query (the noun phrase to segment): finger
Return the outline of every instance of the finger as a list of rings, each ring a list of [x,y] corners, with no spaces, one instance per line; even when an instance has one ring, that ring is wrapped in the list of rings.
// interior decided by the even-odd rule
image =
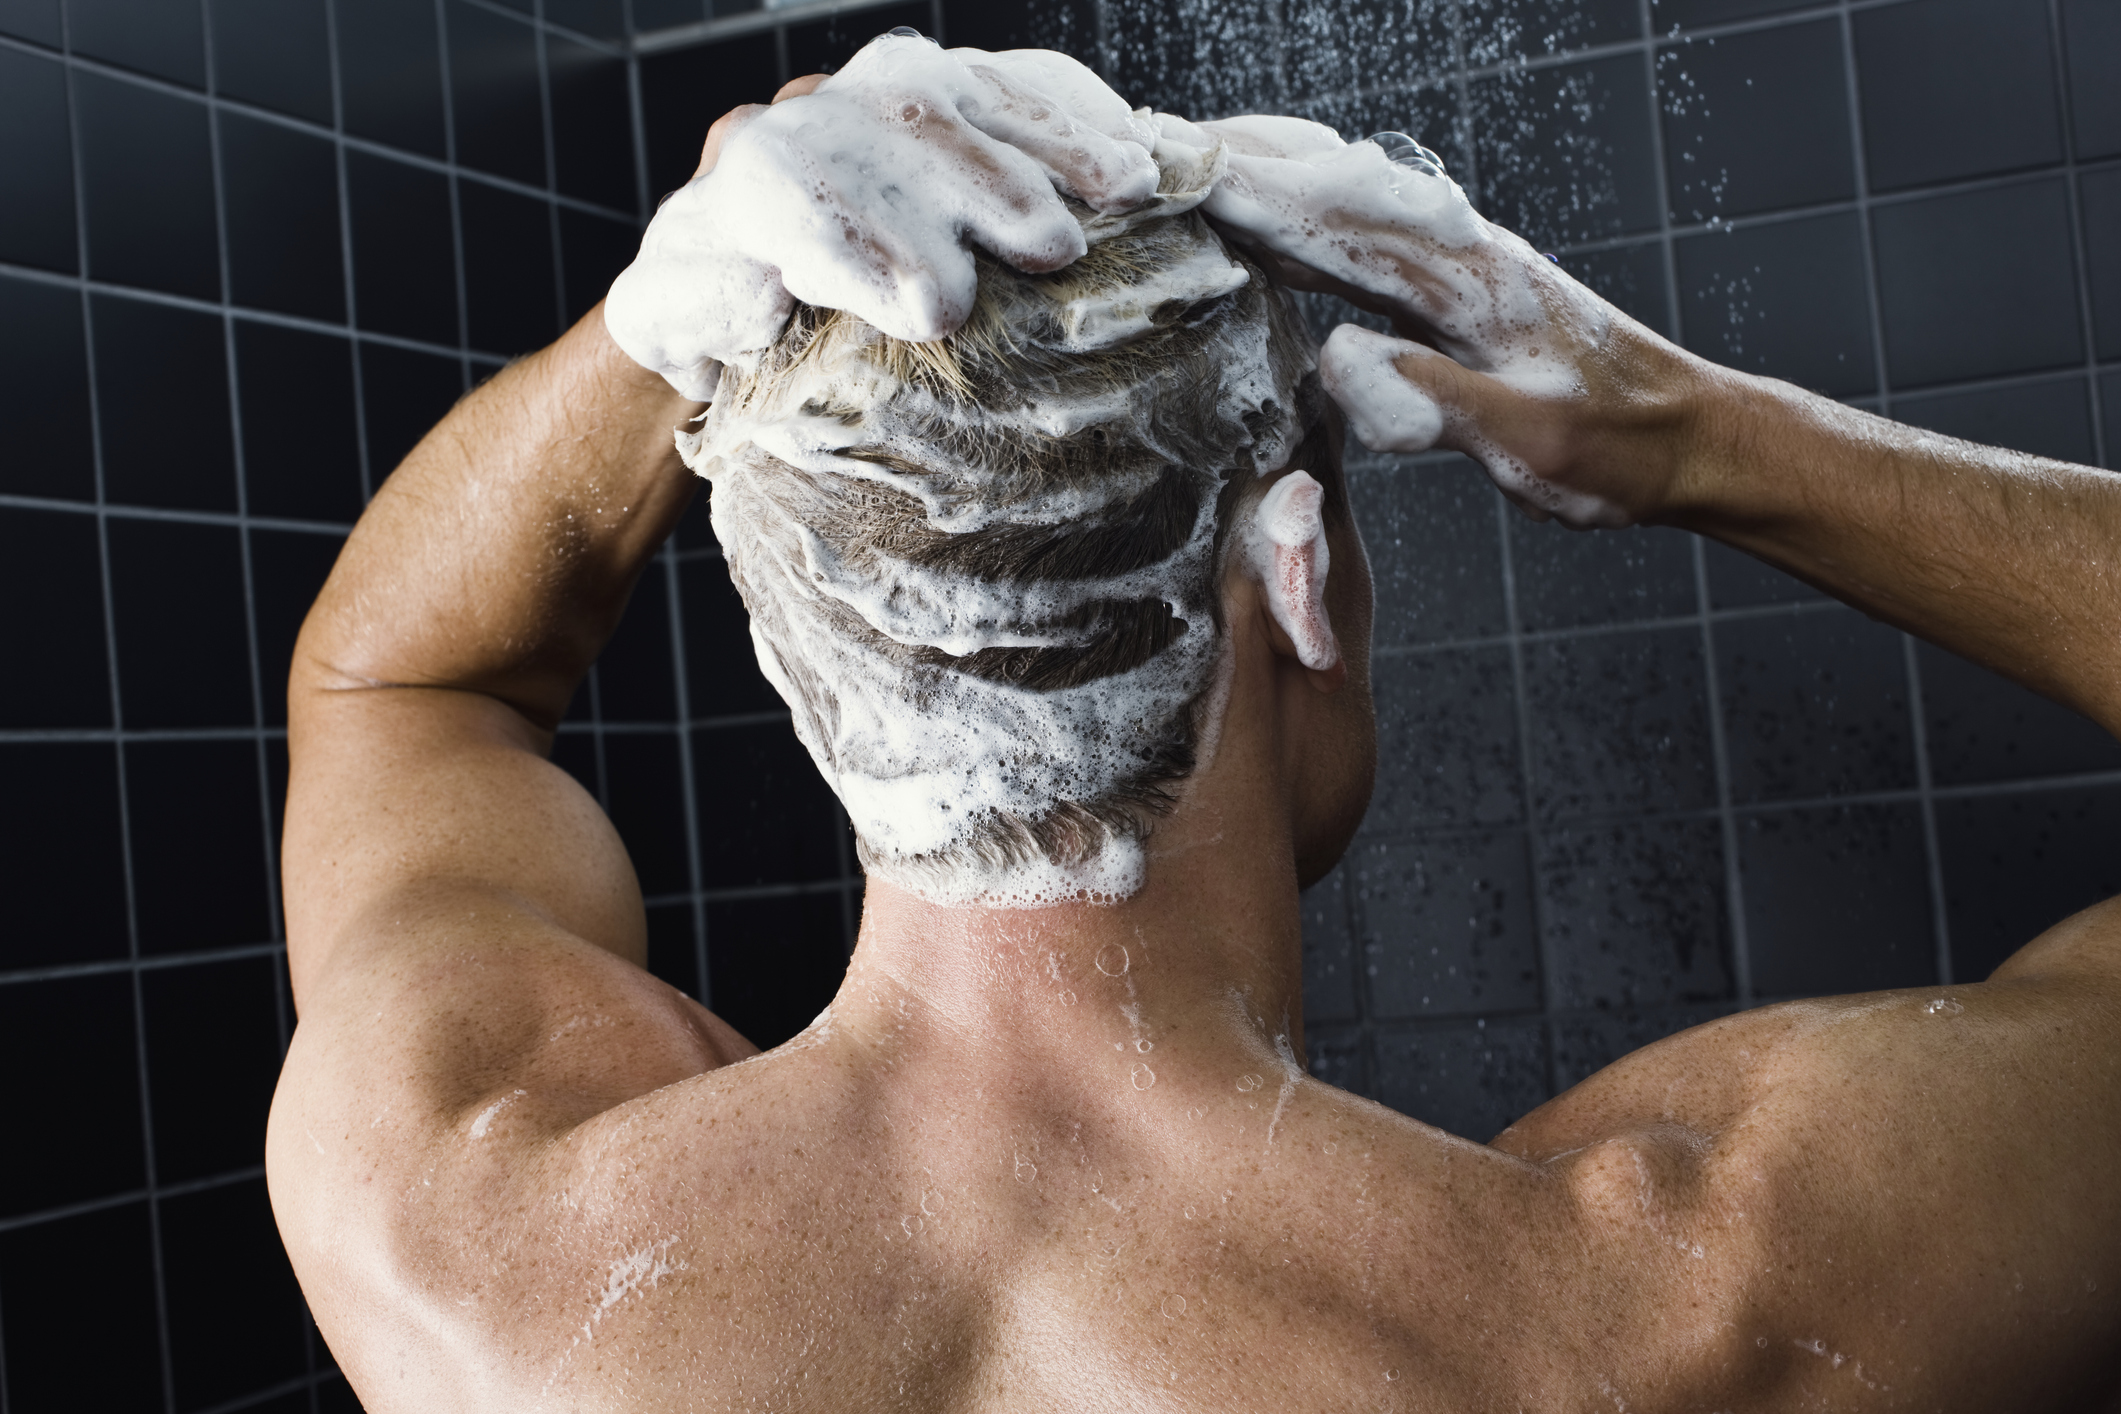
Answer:
[[[1160,172],[1149,151],[1155,135],[1128,113],[1100,113],[1092,95],[1068,92],[1079,85],[1056,63],[1033,65],[1021,55],[1014,74],[993,63],[970,63],[967,73],[987,90],[976,101],[958,103],[962,117],[989,136],[1019,150],[1036,162],[1053,185],[1102,213],[1132,210],[1156,194]],[[1122,102],[1097,80],[1097,85],[1114,105]],[[1066,56],[1038,56],[1040,60],[1059,61]]]
[[[1348,324],[1335,329],[1320,353],[1321,382],[1347,417],[1350,430],[1368,450],[1380,452],[1417,453],[1434,449],[1445,435],[1447,411],[1456,409],[1444,399],[1459,392],[1444,368],[1430,366],[1433,361],[1464,373],[1446,357],[1419,345]]]
[[[808,75],[794,79],[780,88],[772,100],[775,105],[791,98],[806,96],[816,90],[829,76],[821,73]]]
[[[731,136],[743,126],[766,110],[764,105],[751,104],[738,107],[725,114],[711,126],[703,144],[700,162],[694,174],[694,180],[706,175],[716,166],[722,149]]]

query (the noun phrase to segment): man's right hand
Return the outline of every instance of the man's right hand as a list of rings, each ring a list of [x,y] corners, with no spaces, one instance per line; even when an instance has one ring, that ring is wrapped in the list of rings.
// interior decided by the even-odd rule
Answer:
[[[870,43],[836,76],[801,80],[784,90],[773,106],[742,107],[715,124],[696,178],[664,203],[649,226],[637,261],[615,283],[606,304],[607,327],[624,351],[692,398],[710,398],[723,363],[759,353],[777,337],[796,300],[854,313],[892,337],[925,342],[953,332],[971,311],[976,285],[972,243],[1026,272],[1058,269],[1085,253],[1085,238],[1063,195],[1108,214],[1136,207],[1156,193],[1155,132],[1088,70],[1062,55],[944,50],[924,39],[890,34]]]

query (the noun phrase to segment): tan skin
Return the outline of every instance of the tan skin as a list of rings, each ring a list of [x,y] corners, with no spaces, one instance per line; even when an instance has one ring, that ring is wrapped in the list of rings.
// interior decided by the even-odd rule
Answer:
[[[767,1055],[645,971],[644,909],[621,843],[591,799],[545,759],[567,700],[696,487],[671,450],[670,428],[698,411],[616,351],[596,315],[470,395],[407,459],[367,512],[304,629],[290,690],[292,773],[285,857],[291,965],[301,1019],[272,1115],[267,1164],[279,1224],[318,1320],[371,1414],[465,1410],[1307,1410],[2115,1409],[2121,1306],[2121,905],[2095,907],[2034,941],[1987,982],[1766,1008],[1696,1029],[1625,1058],[1480,1147],[1299,1076],[1297,883],[1337,856],[1362,813],[1371,770],[1367,572],[1353,526],[1335,528],[1328,603],[1349,661],[1334,674],[1305,670],[1244,573],[1226,578],[1231,693],[1217,748],[1155,840],[1146,888],[1123,904],[1015,912],[940,908],[872,882],[858,948],[828,1024]],[[1582,399],[1535,406],[1467,374],[1451,400],[1548,472],[1633,497],[1642,515],[1719,535],[2121,727],[2121,599],[2105,556],[2121,539],[2121,481],[1909,433],[1772,383],[1708,368],[1632,325],[1618,329]]]

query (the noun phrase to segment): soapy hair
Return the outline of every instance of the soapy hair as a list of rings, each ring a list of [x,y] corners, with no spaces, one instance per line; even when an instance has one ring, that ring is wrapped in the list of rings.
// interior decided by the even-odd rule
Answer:
[[[1219,576],[1232,512],[1261,475],[1297,460],[1330,476],[1313,346],[1290,300],[1190,210],[1221,168],[1169,161],[1164,208],[1125,219],[1084,217],[1090,253],[1055,274],[1028,275],[981,256],[975,311],[958,333],[932,344],[894,341],[848,313],[798,306],[781,338],[752,367],[729,369],[699,432],[679,437],[688,462],[713,482],[712,516],[764,670],[791,708],[796,731],[848,809],[865,869],[939,901],[1030,906],[1072,898],[1121,898],[1140,886],[1146,837],[1198,759],[1220,656]]]

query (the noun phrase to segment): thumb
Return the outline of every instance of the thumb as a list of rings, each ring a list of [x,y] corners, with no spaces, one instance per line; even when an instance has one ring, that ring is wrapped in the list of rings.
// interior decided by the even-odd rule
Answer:
[[[1442,448],[1459,451],[1477,461],[1505,496],[1535,520],[1544,521],[1557,515],[1573,524],[1601,523],[1605,518],[1576,503],[1584,499],[1552,484],[1532,470],[1520,441],[1543,442],[1541,409],[1528,396],[1425,345],[1385,335],[1354,325],[1342,325],[1330,336],[1320,354],[1321,379],[1362,445],[1374,452],[1416,453]]]

